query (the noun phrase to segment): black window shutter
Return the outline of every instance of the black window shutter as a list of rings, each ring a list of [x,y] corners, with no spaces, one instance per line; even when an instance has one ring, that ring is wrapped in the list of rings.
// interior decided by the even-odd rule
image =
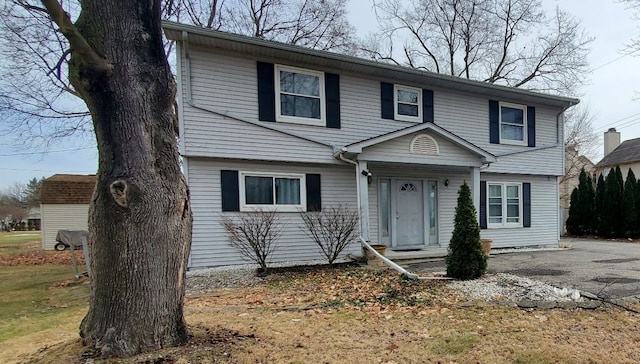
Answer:
[[[523,227],[531,227],[531,183],[522,183],[523,203]]]
[[[306,195],[307,211],[321,211],[322,204],[321,203],[321,191],[320,174],[306,174],[305,181],[306,179]]]
[[[389,83],[381,82],[381,117],[384,119],[394,119],[394,85]]]
[[[239,188],[238,171],[232,170],[221,170],[221,185],[222,207],[222,211],[240,211],[239,194]]]
[[[429,122],[434,123],[434,106],[433,91],[425,89],[422,90],[423,118],[423,122]]]
[[[270,63],[257,62],[258,88],[258,96],[259,120],[275,122],[276,120],[275,95],[274,65]]]
[[[486,197],[486,181],[480,181],[480,220],[479,224],[481,229],[487,229],[487,217],[486,204],[487,206]]]
[[[529,106],[528,108],[527,106],[527,126],[528,146],[531,147],[535,147],[535,107],[533,107]]]
[[[326,111],[326,127],[340,129],[340,94],[339,75],[330,73],[325,73],[325,89]]]
[[[489,115],[490,137],[490,143],[495,144],[500,144],[500,136],[499,113],[499,105],[498,101],[489,100]]]

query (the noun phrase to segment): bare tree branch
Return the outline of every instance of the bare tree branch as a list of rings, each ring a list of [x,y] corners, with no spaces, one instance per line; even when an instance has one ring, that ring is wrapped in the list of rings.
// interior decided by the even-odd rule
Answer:
[[[84,38],[77,30],[68,15],[57,0],[41,0],[48,12],[62,34],[66,37],[70,44],[73,51],[73,57],[78,57],[80,61],[95,72],[104,73],[108,76],[113,70],[113,66],[107,62],[94,51]]]
[[[582,29],[578,20],[557,9],[551,22],[543,11],[539,0],[410,0],[406,2],[391,0],[378,0],[373,3],[381,29],[378,35],[392,38],[392,42],[398,41],[404,43],[403,56],[407,66],[418,68],[423,67],[434,72],[535,90],[563,94],[573,93],[584,81],[588,65],[585,60],[591,40]],[[378,48],[367,53],[371,56],[382,54]],[[385,58],[393,58],[399,55],[387,54]]]

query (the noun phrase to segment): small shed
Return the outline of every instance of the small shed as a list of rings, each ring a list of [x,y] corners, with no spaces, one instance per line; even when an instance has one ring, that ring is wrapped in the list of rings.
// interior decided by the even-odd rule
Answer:
[[[42,234],[42,248],[45,250],[53,250],[56,243],[56,237],[58,230],[88,230],[88,215],[89,205],[95,188],[96,180],[96,175],[82,175],[56,174],[49,178],[44,180],[42,185],[40,199],[41,226]]]

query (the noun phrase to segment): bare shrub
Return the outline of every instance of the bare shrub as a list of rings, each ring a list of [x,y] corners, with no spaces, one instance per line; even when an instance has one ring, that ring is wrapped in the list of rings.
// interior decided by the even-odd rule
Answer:
[[[278,239],[282,232],[282,224],[280,220],[280,216],[274,211],[269,211],[258,210],[245,213],[240,213],[234,218],[226,216],[222,218],[222,224],[227,233],[230,245],[239,250],[244,257],[258,264],[263,272],[267,270],[267,259],[272,254],[276,247],[275,241]]]
[[[321,249],[328,261],[332,265],[339,255],[356,237],[359,218],[358,211],[349,209],[346,205],[339,204],[336,206],[325,208],[319,212],[301,212],[300,215],[304,223],[306,229],[302,229]]]

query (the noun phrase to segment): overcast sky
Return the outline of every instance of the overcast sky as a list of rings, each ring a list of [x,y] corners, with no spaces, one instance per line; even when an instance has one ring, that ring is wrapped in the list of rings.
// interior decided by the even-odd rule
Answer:
[[[589,58],[592,71],[589,76],[590,84],[582,91],[581,102],[587,105],[596,117],[594,125],[597,133],[601,136],[608,128],[615,127],[621,132],[622,140],[632,139],[640,137],[640,57],[624,56],[622,50],[634,36],[640,36],[640,21],[632,19],[632,13],[622,4],[615,0],[543,0],[544,7],[553,10],[556,5],[582,20],[583,25],[590,35],[595,38]],[[25,183],[33,177],[48,177],[56,173],[91,174],[97,171],[97,154],[93,143],[82,140],[68,141],[63,145],[52,145],[44,155],[40,150],[29,150],[19,145],[8,135],[0,135],[0,191],[6,189],[16,183]],[[361,37],[376,29],[376,19],[371,9],[370,0],[349,0],[348,8],[351,21]]]

